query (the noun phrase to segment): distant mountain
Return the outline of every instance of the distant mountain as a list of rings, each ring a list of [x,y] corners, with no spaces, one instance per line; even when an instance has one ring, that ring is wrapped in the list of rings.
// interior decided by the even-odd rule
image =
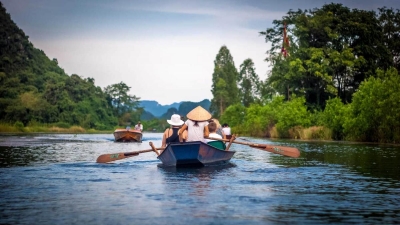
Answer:
[[[210,100],[206,99],[202,100],[204,101],[199,102],[195,102],[183,101],[178,103],[174,103],[169,105],[162,105],[157,102],[158,101],[146,100],[140,101],[140,102],[139,106],[144,108],[145,111],[159,118],[168,119],[170,118],[172,114],[176,113],[181,115],[185,117],[187,113],[199,105],[208,110],[211,104]]]
[[[156,117],[160,117],[161,116],[170,108],[178,108],[181,103],[175,103],[168,105],[162,105],[157,102],[158,101],[148,100],[143,100],[139,102],[139,107],[143,107],[145,111],[149,112]]]

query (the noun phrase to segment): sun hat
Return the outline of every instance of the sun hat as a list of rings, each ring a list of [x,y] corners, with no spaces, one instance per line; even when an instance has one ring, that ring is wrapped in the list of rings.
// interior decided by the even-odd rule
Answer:
[[[191,120],[198,121],[206,121],[210,119],[211,119],[212,115],[206,110],[200,106],[198,106],[192,110],[187,114],[187,118]]]
[[[211,120],[216,123],[217,127],[217,128],[221,127],[221,125],[218,119],[214,118],[211,119]]]
[[[174,114],[172,115],[170,120],[167,120],[168,123],[173,126],[179,126],[183,124],[184,122],[185,121],[181,120],[181,116],[177,114]]]

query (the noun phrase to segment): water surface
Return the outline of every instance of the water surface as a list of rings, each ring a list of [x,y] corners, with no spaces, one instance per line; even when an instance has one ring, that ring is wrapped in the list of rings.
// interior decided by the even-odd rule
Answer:
[[[236,152],[230,163],[222,166],[212,166],[200,168],[166,168],[161,166],[154,152],[145,153],[109,164],[96,164],[96,159],[100,154],[150,149],[149,141],[153,142],[158,148],[161,144],[162,133],[144,133],[142,143],[115,143],[112,134],[62,134],[4,135],[0,136],[0,224],[328,224],[400,224],[400,147],[388,145],[362,144],[339,142],[311,142],[246,138],[246,141],[276,145],[296,147],[301,150],[301,157],[296,159],[273,154],[238,144],[233,144],[230,149]]]

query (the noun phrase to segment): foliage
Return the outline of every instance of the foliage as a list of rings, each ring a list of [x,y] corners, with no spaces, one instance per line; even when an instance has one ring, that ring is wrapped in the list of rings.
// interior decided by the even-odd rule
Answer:
[[[305,104],[305,97],[298,97],[291,99],[293,100],[284,103],[277,115],[277,121],[276,126],[278,130],[282,137],[289,137],[289,128],[297,126],[308,127],[311,123],[310,119],[310,115]]]
[[[238,79],[239,91],[239,96],[242,103],[245,107],[249,107],[251,103],[259,102],[260,95],[261,93],[260,80],[258,76],[255,72],[254,64],[252,60],[250,59],[246,59],[241,65]]]
[[[400,121],[399,117],[400,107],[400,103],[399,99],[400,93],[400,77],[397,70],[394,67],[386,71],[378,70],[377,73],[377,77],[371,77],[362,83],[358,92],[354,94],[353,101],[350,108],[350,112],[347,119],[344,124],[344,131],[348,139],[362,141],[387,142],[396,143],[400,143]]]
[[[346,120],[349,115],[350,105],[344,105],[339,98],[334,98],[327,101],[327,104],[321,116],[322,121],[324,125],[332,130],[332,138],[338,140],[339,140],[343,139],[344,135],[344,129],[343,125],[345,120]]]
[[[232,132],[240,132],[241,130],[241,125],[244,123],[247,109],[241,104],[239,102],[228,107],[225,111],[220,118],[220,122],[221,124],[226,123],[228,123],[232,130]]]
[[[282,19],[273,21],[274,27],[260,33],[265,37],[266,42],[272,43],[267,60],[273,65],[271,73],[265,85],[270,86],[270,88],[263,87],[262,90],[274,90],[289,99],[292,94],[305,97],[309,109],[323,109],[328,99],[338,97],[345,103],[351,102],[352,94],[356,92],[361,82],[367,78],[374,75],[377,68],[386,69],[391,66],[398,67],[400,51],[400,39],[395,37],[399,36],[400,25],[399,21],[400,11],[395,12],[391,9],[381,8],[378,15],[373,11],[350,9],[340,4],[331,3],[311,10],[290,11]],[[288,24],[288,31],[291,44],[288,48],[289,54],[286,58],[281,55],[280,51],[282,44],[284,23]]]
[[[288,102],[284,102],[284,98],[281,96],[276,96],[268,103],[264,105],[254,104],[247,108],[240,104],[236,104],[227,108],[220,120],[224,123],[229,123],[234,132],[255,136],[264,136],[271,137],[270,131],[273,129],[274,125],[281,136],[282,137],[289,137],[289,129],[296,126],[301,126],[306,127],[310,126],[310,115],[305,104],[305,98],[293,98],[293,100]]]
[[[230,52],[226,46],[222,46],[219,51],[214,62],[214,70],[212,78],[212,86],[211,91],[213,95],[211,102],[210,110],[214,116],[218,118],[225,110],[228,107],[239,102],[239,93],[237,85],[238,75],[237,69],[235,68],[233,58],[230,53]]]
[[[115,110],[115,115],[119,117],[123,115],[123,114],[137,109],[139,104],[139,98],[133,95],[133,96],[129,95],[128,92],[129,92],[131,87],[127,86],[124,82],[120,82],[120,83],[107,86],[104,90],[104,91]]]
[[[95,87],[93,78],[83,78],[77,74],[67,75],[62,68],[59,67],[57,59],[50,60],[43,51],[35,48],[21,29],[18,28],[4,8],[2,4],[0,4],[0,105],[0,117],[3,122],[12,123],[19,121],[25,126],[34,121],[43,124],[52,124],[56,123],[73,125],[91,129],[108,129],[116,125],[118,120],[118,116],[134,108],[135,101],[127,102],[128,104],[113,105],[115,98],[110,97],[102,91],[100,87]],[[124,89],[119,93],[123,97],[124,91],[128,91]],[[132,116],[139,118],[140,114]]]

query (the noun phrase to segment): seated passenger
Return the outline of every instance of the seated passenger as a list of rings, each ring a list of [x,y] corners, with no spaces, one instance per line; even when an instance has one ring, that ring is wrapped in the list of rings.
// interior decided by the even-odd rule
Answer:
[[[180,135],[184,133],[182,132],[187,129],[187,140],[185,140],[189,142],[194,141],[200,141],[205,142],[204,137],[204,136],[208,136],[208,120],[210,120],[212,116],[209,112],[200,106],[198,106],[187,114],[187,116],[188,120],[186,121],[182,127],[179,132]]]
[[[222,130],[225,135],[226,139],[230,139],[232,137],[231,133],[231,129],[227,123],[224,123],[222,126]]]
[[[208,125],[208,129],[209,133],[208,137],[210,137],[222,139],[222,136],[216,133],[217,128],[217,124],[214,122],[210,122]],[[214,141],[216,140],[209,139],[205,139],[206,142]]]
[[[208,126],[209,135],[207,136],[210,137],[215,138],[222,139],[222,136],[216,133],[217,128],[217,124],[214,122],[210,122]],[[209,139],[206,138],[205,141],[210,145],[214,147],[218,148],[222,150],[225,150],[226,148],[225,142],[217,140]]]
[[[167,120],[167,121],[171,126],[171,127],[166,129],[163,135],[162,144],[161,148],[162,147],[166,147],[167,144],[171,143],[184,142],[187,137],[187,133],[185,130],[181,138],[178,134],[178,132],[182,125],[183,125],[184,121],[182,121],[180,115],[176,114],[173,114],[170,120]]]

